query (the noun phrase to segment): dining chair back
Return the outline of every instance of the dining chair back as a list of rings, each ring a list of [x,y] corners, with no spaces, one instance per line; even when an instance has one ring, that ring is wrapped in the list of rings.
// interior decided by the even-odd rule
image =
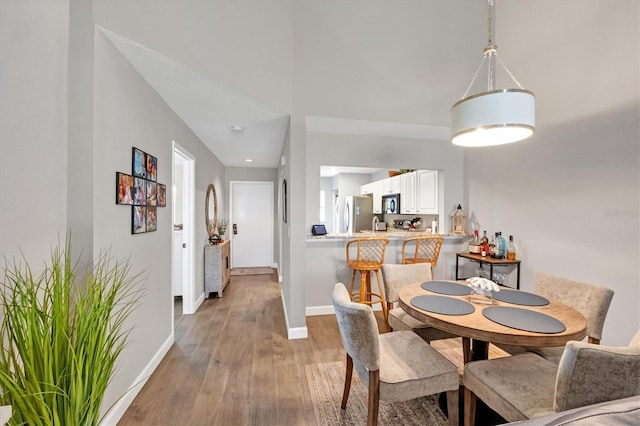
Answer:
[[[587,331],[588,343],[599,344],[602,337],[604,324],[614,292],[610,289],[555,276],[546,273],[538,272],[535,276],[535,283],[534,292],[545,297],[569,306],[581,313],[587,321]],[[498,344],[497,346],[513,355],[529,351],[533,352],[558,365],[565,347],[548,347],[544,348],[503,345]]]
[[[568,341],[558,365],[533,353],[528,353],[497,359],[471,362],[465,365],[463,380],[465,391],[465,405],[464,422],[465,426],[474,426],[476,398],[479,398],[506,420],[512,422],[543,416],[548,414],[608,401],[624,398],[640,394],[640,346],[634,337],[630,345],[626,347],[602,346],[586,342]]]
[[[435,340],[453,338],[458,337],[449,333],[432,327],[408,314],[402,308],[394,306],[399,298],[399,291],[407,285],[433,280],[431,267],[430,263],[417,263],[415,264],[382,264],[382,274],[388,309],[388,326],[390,330],[407,331],[413,331],[428,342]]]
[[[388,316],[387,305],[380,272],[384,259],[386,248],[389,240],[385,238],[364,238],[350,240],[346,246],[346,265],[353,270],[349,290],[351,299],[369,305],[381,303],[385,324],[388,324]],[[377,291],[373,290],[371,284],[371,273],[375,274],[378,287]],[[359,290],[355,290],[356,273],[360,273],[360,285]]]
[[[346,353],[346,368],[344,388],[341,408],[346,409],[354,367],[363,384],[368,387],[368,396],[367,425],[377,425],[379,401],[404,401],[443,392],[447,392],[447,404],[450,426],[458,426],[458,396],[459,378],[457,369],[454,364],[431,347],[413,332],[399,332],[379,334],[376,321],[371,307],[352,301],[349,293],[342,283],[336,283],[332,297],[340,334]]]
[[[587,321],[587,331],[588,341],[595,344],[599,343],[602,338],[603,328],[610,304],[614,294],[613,290],[608,288],[602,287],[558,277],[549,274],[538,272],[535,277],[535,293],[565,304],[575,309],[584,315]]]

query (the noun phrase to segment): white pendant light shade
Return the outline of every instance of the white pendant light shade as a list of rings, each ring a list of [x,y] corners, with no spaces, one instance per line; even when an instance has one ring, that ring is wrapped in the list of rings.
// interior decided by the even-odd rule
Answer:
[[[461,100],[457,101],[451,108],[451,140],[454,145],[466,147],[477,147],[499,145],[520,141],[533,135],[535,128],[535,97],[533,92],[524,89],[499,57],[496,46],[493,42],[493,14],[494,0],[487,0],[488,6],[488,43],[483,52],[483,59]],[[494,90],[496,75],[494,68],[497,62],[501,65],[518,88]],[[485,62],[488,62],[487,91],[467,96]]]
[[[488,146],[506,144],[526,139],[534,133],[535,127],[535,98],[533,92],[523,89],[506,89],[479,93],[465,98],[455,103],[451,108],[452,128],[452,143],[459,146],[470,147]]]

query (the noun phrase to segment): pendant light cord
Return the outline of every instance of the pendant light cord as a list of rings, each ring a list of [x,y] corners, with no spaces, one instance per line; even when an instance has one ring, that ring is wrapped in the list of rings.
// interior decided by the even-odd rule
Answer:
[[[492,12],[494,0],[487,0],[488,10],[488,44],[484,51],[483,58],[472,79],[466,90],[461,98],[462,99],[466,98],[478,76],[488,56],[489,57],[494,56],[509,76],[516,84],[518,88],[524,90],[524,88],[507,67],[499,56],[497,50],[497,46],[493,44],[493,16]],[[494,72],[491,65],[491,60],[489,60],[488,71],[487,91],[493,91]]]

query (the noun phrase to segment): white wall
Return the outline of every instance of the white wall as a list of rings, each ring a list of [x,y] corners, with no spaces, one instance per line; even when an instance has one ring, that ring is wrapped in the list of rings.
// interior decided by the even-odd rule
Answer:
[[[9,258],[20,257],[20,251],[36,265],[41,259],[50,259],[50,245],[64,240],[67,229],[67,63],[69,20],[69,2],[31,2],[1,1],[0,6],[0,141],[0,255]],[[90,197],[84,201],[90,204]]]
[[[307,210],[306,223],[308,230],[313,223],[317,223],[317,212],[319,208],[320,165],[342,165],[381,168],[392,170],[403,168],[439,170],[439,178],[444,181],[442,187],[444,192],[443,207],[445,214],[463,201],[463,150],[445,141],[353,135],[320,133],[307,133],[307,187],[306,196]]]
[[[628,1],[564,1],[554,3],[554,13],[549,15],[546,3],[526,1],[500,2],[498,6],[498,43],[503,49],[503,59],[520,80],[537,94],[536,134],[529,140],[510,146],[465,150],[465,186],[470,212],[476,215],[483,229],[513,234],[519,247],[518,258],[522,259],[522,289],[532,291],[534,273],[541,271],[614,289],[615,293],[605,324],[603,344],[625,345],[640,326],[639,235],[639,119],[640,115],[639,96],[639,3]],[[525,15],[528,19],[514,19]]]
[[[218,160],[186,126],[105,37],[97,29],[95,56],[95,135],[94,145],[96,166],[94,174],[95,234],[95,250],[110,246],[115,256],[123,257],[130,256],[136,271],[144,270],[146,275],[146,294],[142,304],[133,314],[129,323],[135,325],[130,338],[131,343],[123,352],[118,373],[108,391],[105,401],[106,407],[134,384],[133,380],[143,371],[161,348],[173,335],[172,325],[171,246],[172,231],[171,197],[173,145],[174,140],[196,157],[195,168],[196,187],[195,220],[195,269],[196,297],[203,294],[203,253],[201,247],[206,243],[207,237],[204,214],[204,200],[208,184],[213,183],[222,189],[224,180],[224,168]],[[158,158],[158,182],[167,184],[167,208],[157,208],[157,232],[131,235],[131,207],[115,205],[113,201],[114,175],[116,171],[131,172],[131,152],[133,145]],[[224,212],[225,206],[224,199],[218,201],[219,210]]]

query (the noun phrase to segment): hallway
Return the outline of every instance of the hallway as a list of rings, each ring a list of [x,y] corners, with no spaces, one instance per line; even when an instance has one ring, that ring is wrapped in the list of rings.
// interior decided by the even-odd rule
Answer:
[[[176,329],[175,343],[120,421],[119,425],[237,425],[316,424],[304,370],[304,364],[342,360],[344,355],[334,316],[308,317],[309,339],[287,340],[279,285],[276,275],[260,275],[234,276],[221,298],[206,299],[196,314],[182,317]]]

